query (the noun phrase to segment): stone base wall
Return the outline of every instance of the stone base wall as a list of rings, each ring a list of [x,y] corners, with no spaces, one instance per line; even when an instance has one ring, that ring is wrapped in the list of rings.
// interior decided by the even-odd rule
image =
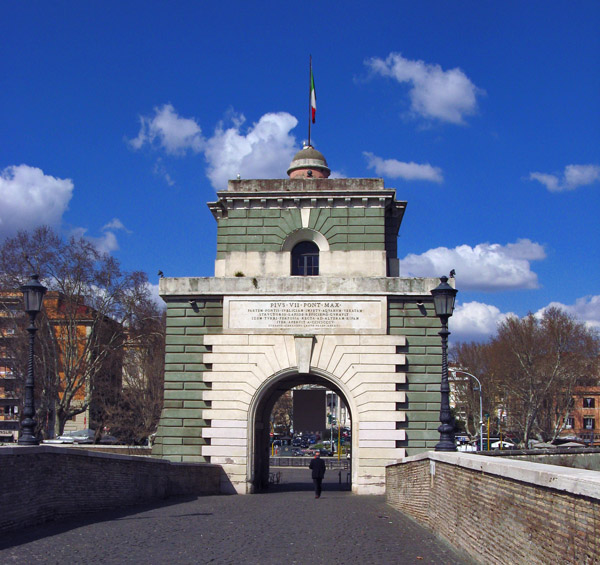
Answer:
[[[158,500],[179,495],[203,495],[219,493],[222,470],[219,466],[207,464],[183,464],[144,457],[126,456],[49,446],[33,447],[0,447],[0,508],[0,532],[7,531],[51,520],[58,520],[72,515],[124,507]]]
[[[414,518],[481,563],[492,564],[518,563],[539,564],[557,563],[566,564],[600,564],[600,473],[577,469],[566,469],[542,464],[465,454],[429,452],[409,458],[387,468],[386,483],[386,496],[389,504]]]

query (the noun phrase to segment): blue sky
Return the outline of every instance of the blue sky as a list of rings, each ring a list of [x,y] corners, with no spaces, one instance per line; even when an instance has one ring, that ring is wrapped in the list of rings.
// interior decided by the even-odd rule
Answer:
[[[0,239],[45,222],[66,234],[81,233],[118,258],[126,269],[144,269],[156,285],[158,268],[168,276],[212,276],[217,226],[206,206],[226,184],[226,178],[284,177],[288,164],[307,136],[308,60],[312,53],[317,95],[317,120],[311,138],[338,176],[383,178],[408,205],[399,240],[402,275],[437,276],[456,270],[459,304],[451,323],[454,339],[485,339],[506,314],[524,315],[557,303],[584,322],[600,328],[600,101],[600,4],[596,1],[422,2],[303,2],[113,2],[2,2],[0,48]]]

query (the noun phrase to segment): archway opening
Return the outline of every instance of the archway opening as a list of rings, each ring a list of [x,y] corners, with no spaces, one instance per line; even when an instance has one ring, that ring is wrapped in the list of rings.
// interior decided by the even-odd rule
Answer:
[[[343,393],[332,381],[318,375],[292,374],[275,380],[263,390],[255,408],[251,442],[253,491],[276,490],[309,490],[313,488],[311,475],[307,465],[318,449],[327,467],[323,490],[351,490],[352,443],[352,417],[348,402]],[[293,402],[294,394],[297,400],[302,396],[303,402]],[[306,423],[315,421],[315,416],[320,423]]]

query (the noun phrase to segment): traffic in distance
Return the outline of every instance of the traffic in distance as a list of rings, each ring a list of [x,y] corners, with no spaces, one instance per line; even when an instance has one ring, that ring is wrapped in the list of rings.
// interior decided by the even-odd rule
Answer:
[[[286,456],[301,456],[312,457],[318,452],[323,456],[333,456],[338,454],[338,445],[342,456],[349,456],[351,443],[351,435],[350,428],[340,428],[339,439],[337,431],[334,431],[332,446],[331,439],[323,439],[319,433],[303,433],[293,434],[292,437],[274,433],[271,437],[271,451],[272,455]]]

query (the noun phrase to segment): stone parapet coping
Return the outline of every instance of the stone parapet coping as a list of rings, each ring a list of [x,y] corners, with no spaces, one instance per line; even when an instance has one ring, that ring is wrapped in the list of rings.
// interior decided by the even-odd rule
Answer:
[[[219,192],[219,194],[225,194],[228,192],[248,192],[281,191],[285,192],[294,191],[300,192],[311,191],[319,191],[368,190],[377,191],[384,190],[384,183],[382,178],[346,178],[342,179],[322,178],[286,178],[284,179],[250,179],[228,180],[228,190]]]
[[[26,446],[20,446],[0,446],[0,456],[15,455],[63,454],[65,455],[104,459],[138,461],[142,458],[145,463],[160,465],[187,466],[218,467],[222,466],[208,463],[204,463],[174,462],[169,460],[157,458],[146,455],[131,455],[103,452],[92,449],[86,449],[84,444],[76,447],[67,447],[52,445]]]
[[[193,297],[201,295],[212,296],[235,295],[258,295],[262,294],[283,295],[392,295],[396,294],[417,297],[431,297],[430,291],[440,283],[438,278],[361,277],[322,277],[287,276],[283,277],[185,277],[161,278],[159,282],[159,294],[163,297]]]
[[[558,466],[519,460],[505,459],[498,457],[493,458],[465,453],[450,453],[429,451],[401,459],[398,463],[414,462],[424,460],[437,461],[475,471],[481,472],[556,490],[600,500],[600,472]]]

